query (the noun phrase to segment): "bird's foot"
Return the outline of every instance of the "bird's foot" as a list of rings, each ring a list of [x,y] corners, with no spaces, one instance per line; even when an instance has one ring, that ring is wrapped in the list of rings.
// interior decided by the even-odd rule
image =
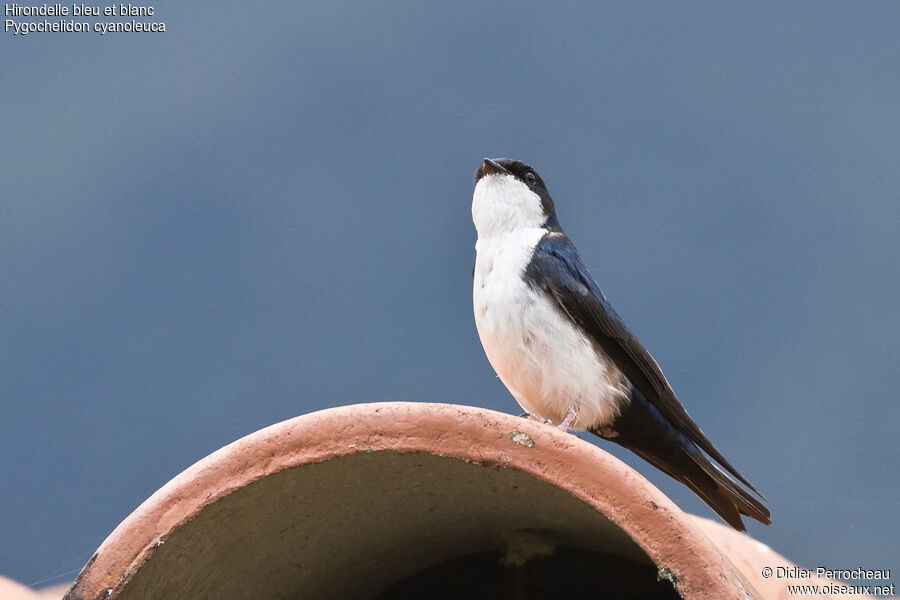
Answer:
[[[566,415],[561,423],[556,427],[565,432],[566,432],[575,420],[577,416],[577,412],[575,408],[570,406]]]
[[[518,416],[529,419],[537,421],[543,424],[553,424],[549,419],[546,419],[534,413],[525,412]]]

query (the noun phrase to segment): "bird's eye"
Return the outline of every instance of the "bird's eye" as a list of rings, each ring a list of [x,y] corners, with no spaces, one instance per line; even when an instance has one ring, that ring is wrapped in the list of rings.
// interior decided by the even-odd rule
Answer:
[[[536,177],[534,173],[530,171],[529,171],[525,173],[525,178],[526,182],[530,185],[533,185],[536,181]]]

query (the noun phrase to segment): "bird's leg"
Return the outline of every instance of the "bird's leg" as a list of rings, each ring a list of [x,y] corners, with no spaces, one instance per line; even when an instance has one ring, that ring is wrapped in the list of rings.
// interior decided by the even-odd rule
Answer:
[[[569,426],[573,423],[577,416],[577,412],[574,407],[570,406],[566,415],[561,423],[556,427],[564,431],[568,431]]]

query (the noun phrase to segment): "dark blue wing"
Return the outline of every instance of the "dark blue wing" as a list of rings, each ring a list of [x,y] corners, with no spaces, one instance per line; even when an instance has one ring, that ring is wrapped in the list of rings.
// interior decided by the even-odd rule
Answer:
[[[655,360],[626,326],[602,293],[579,256],[577,250],[564,233],[553,231],[545,235],[537,246],[525,275],[530,284],[543,291],[556,302],[559,309],[566,314],[594,340],[638,390],[685,436],[706,452],[749,488],[756,491],[751,484],[738,473],[713,445],[685,411]]]

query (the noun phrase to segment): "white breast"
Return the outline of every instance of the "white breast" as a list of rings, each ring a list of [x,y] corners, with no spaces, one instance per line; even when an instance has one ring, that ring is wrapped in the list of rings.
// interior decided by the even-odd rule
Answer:
[[[559,424],[571,406],[577,410],[577,418],[571,428],[586,429],[611,423],[626,398],[626,379],[593,344],[538,291],[531,288],[522,278],[536,244],[547,231],[541,227],[531,227],[502,232],[478,240],[473,293],[476,325],[488,359],[500,378],[524,410]]]

